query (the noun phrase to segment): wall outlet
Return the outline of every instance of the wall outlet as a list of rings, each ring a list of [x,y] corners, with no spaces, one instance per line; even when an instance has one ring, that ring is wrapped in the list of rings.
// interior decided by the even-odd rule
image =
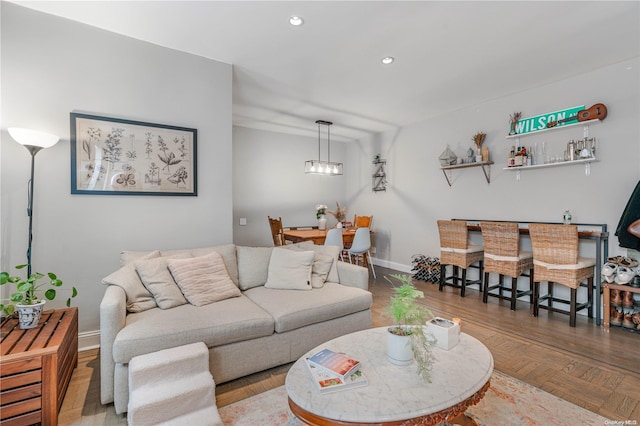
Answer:
[[[370,252],[373,254],[377,253],[376,252],[376,247],[374,246],[375,247],[371,247]]]
[[[247,225],[247,218],[240,218],[239,221],[239,225],[242,226]]]

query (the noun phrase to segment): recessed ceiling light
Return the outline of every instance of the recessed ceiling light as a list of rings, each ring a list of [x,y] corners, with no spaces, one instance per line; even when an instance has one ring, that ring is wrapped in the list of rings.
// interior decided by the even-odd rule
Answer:
[[[303,25],[304,21],[302,17],[296,16],[294,15],[289,18],[289,23],[294,26],[299,26]]]
[[[389,56],[382,58],[381,62],[386,65],[388,65],[394,62],[395,59],[392,57]]]

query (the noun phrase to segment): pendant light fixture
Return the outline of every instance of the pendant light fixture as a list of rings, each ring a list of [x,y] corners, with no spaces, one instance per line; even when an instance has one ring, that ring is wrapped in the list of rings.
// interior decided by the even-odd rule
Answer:
[[[343,163],[331,162],[330,159],[330,126],[334,123],[322,120],[317,120],[315,124],[318,124],[318,160],[309,160],[305,162],[305,173],[308,174],[335,175],[343,175]],[[321,161],[320,151],[321,149],[321,126],[327,126],[327,161]]]

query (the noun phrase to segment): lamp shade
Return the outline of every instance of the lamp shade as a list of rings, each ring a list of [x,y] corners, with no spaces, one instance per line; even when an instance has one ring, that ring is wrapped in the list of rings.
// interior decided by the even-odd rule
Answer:
[[[25,128],[8,128],[8,131],[12,138],[22,145],[25,146],[29,146],[41,148],[48,148],[54,145],[59,141],[59,137],[55,135]]]

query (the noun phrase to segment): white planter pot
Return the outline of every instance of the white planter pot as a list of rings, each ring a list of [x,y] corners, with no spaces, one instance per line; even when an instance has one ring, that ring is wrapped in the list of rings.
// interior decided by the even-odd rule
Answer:
[[[30,329],[34,328],[38,325],[46,300],[41,300],[37,303],[32,305],[26,305],[16,304],[16,308],[18,312],[19,316],[19,324],[21,329]]]
[[[413,361],[413,352],[411,348],[411,341],[409,336],[399,336],[387,331],[387,344],[386,355],[389,362],[396,365],[403,366],[410,365]]]

